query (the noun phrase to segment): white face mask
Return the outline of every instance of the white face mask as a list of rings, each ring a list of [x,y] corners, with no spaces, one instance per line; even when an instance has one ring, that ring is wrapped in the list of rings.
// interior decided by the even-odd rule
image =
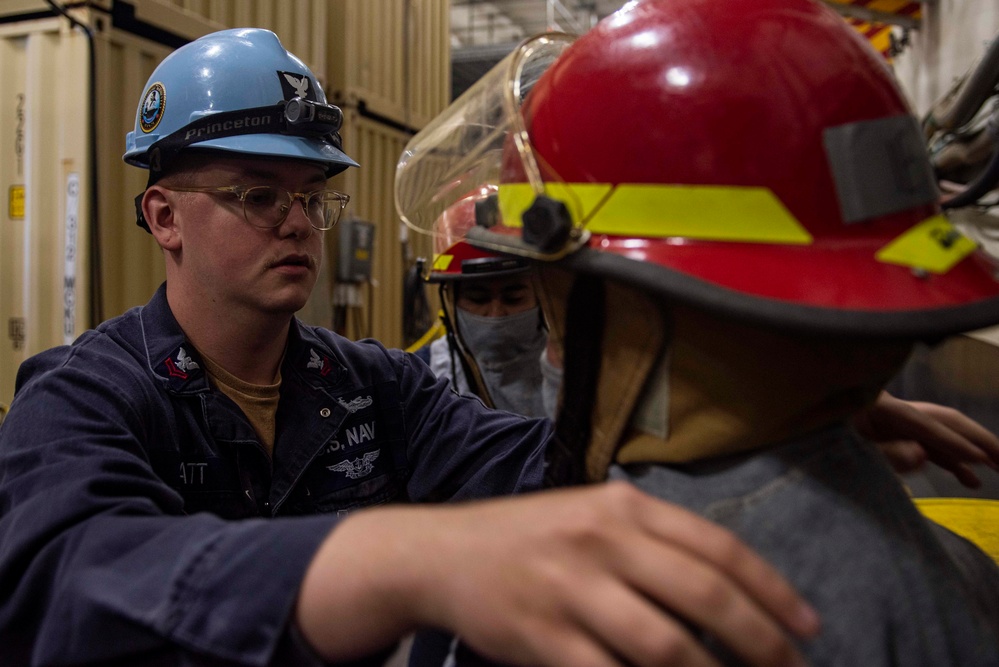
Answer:
[[[556,366],[549,360],[547,350],[543,350],[540,357],[540,366],[543,379],[542,386],[542,401],[545,414],[549,419],[554,420],[557,418],[557,414],[559,393],[563,378],[563,370],[561,366]]]
[[[542,381],[540,358],[547,341],[547,335],[541,326],[539,309],[535,307],[517,314],[499,317],[478,316],[457,308],[458,332],[464,344],[478,365],[490,394],[497,408],[534,417],[545,416],[542,398]]]

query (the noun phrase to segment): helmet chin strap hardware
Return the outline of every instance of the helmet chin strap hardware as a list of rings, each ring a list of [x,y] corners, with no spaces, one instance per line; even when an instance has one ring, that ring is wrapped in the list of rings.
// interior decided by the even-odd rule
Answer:
[[[570,239],[572,228],[571,214],[564,203],[544,195],[538,195],[528,209],[522,214],[523,230],[522,238],[524,242],[535,247],[546,253],[552,253],[564,247]]]
[[[498,224],[500,217],[499,205],[497,195],[493,194],[485,198],[475,201],[474,206],[474,212],[476,225],[486,228],[491,228]]]

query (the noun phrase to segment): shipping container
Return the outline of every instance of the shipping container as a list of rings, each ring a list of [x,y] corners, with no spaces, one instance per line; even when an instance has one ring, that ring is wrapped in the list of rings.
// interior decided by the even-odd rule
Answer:
[[[0,351],[0,411],[11,401],[16,368],[28,355],[71,340],[89,324],[90,312],[90,186],[88,122],[88,77],[78,64],[88,62],[86,37],[63,28],[64,21],[44,20],[26,24],[0,25],[0,173],[0,188],[3,194],[3,214],[0,220],[0,318],[5,336]]]
[[[298,55],[316,72],[332,102],[361,110],[388,123],[413,128],[423,127],[448,104],[450,93],[450,3],[445,0],[264,0],[232,2],[216,0],[162,0],[188,13],[228,27],[254,26],[271,29],[279,35],[287,48]]]
[[[349,194],[352,198],[345,215],[375,224],[375,232],[371,284],[359,286],[361,305],[350,309],[343,333],[351,337],[373,336],[389,347],[402,347],[405,343],[403,335],[403,290],[406,274],[416,257],[428,257],[431,248],[429,237],[405,233],[394,207],[394,177],[397,163],[403,149],[411,137],[409,133],[366,117],[355,110],[347,110],[342,133],[346,152],[360,163],[360,168],[350,170],[332,179],[333,186]],[[336,257],[338,238],[332,235],[333,250],[326,258]]]
[[[448,104],[450,97],[450,78],[449,3],[442,0],[369,0],[331,3],[329,57],[333,96],[339,103],[364,110],[371,114],[415,128],[423,127]]]
[[[100,306],[97,321],[120,314],[129,308],[145,303],[165,278],[162,255],[152,236],[136,225],[134,198],[145,189],[147,172],[125,164],[122,160],[125,133],[133,129],[137,102],[152,69],[173,49],[122,31],[111,30],[103,32],[98,42],[98,72],[96,85],[98,128],[98,156],[96,168],[99,188],[100,214],[98,219],[99,245],[97,274],[100,278]]]
[[[277,34],[285,47],[305,62],[319,79],[328,93],[327,45],[330,38],[328,26],[329,8],[344,1],[342,0],[140,0],[147,17],[152,11],[152,7],[159,5],[184,14],[223,28],[253,27],[269,29]]]

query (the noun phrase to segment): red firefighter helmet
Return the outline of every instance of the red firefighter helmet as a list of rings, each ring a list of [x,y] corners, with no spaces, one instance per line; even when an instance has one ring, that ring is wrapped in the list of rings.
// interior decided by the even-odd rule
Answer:
[[[492,278],[525,272],[528,268],[528,262],[519,257],[492,252],[469,244],[465,239],[468,230],[476,226],[476,219],[490,215],[496,204],[496,186],[484,185],[462,197],[445,209],[435,221],[434,230],[434,258],[427,278],[428,282],[442,282]]]
[[[919,128],[884,60],[832,10],[813,0],[639,0],[629,3],[559,53],[545,70],[527,85],[524,72],[535,72],[530,41],[507,63],[500,64],[509,80],[504,107],[515,110],[508,119],[498,170],[500,223],[490,229],[471,229],[467,237],[475,244],[541,259],[558,259],[570,269],[619,279],[665,297],[745,319],[820,332],[879,336],[932,337],[999,323],[999,286],[996,263],[940,215],[934,181]],[[496,151],[468,150],[464,153],[496,158]],[[469,115],[458,109],[445,114],[450,121]],[[421,155],[419,134],[411,155]]]

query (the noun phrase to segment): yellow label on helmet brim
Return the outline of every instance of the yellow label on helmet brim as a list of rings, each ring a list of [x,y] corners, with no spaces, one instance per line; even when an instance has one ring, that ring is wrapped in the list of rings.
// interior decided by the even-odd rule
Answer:
[[[876,253],[876,257],[879,261],[923,270],[937,274],[947,273],[960,261],[976,250],[977,246],[976,242],[964,236],[942,215],[935,215],[906,231]]]
[[[612,185],[588,183],[545,183],[545,194],[566,204],[575,220],[592,233],[651,238],[682,237],[687,239],[804,245],[813,243],[812,236],[768,188],[759,187],[635,184]],[[499,203],[504,223],[513,227],[522,227],[521,214],[533,203],[535,195],[529,184],[506,184],[499,187]]]
[[[433,266],[433,270],[438,271],[446,271],[453,260],[453,255],[447,254],[441,254],[434,259]]]

